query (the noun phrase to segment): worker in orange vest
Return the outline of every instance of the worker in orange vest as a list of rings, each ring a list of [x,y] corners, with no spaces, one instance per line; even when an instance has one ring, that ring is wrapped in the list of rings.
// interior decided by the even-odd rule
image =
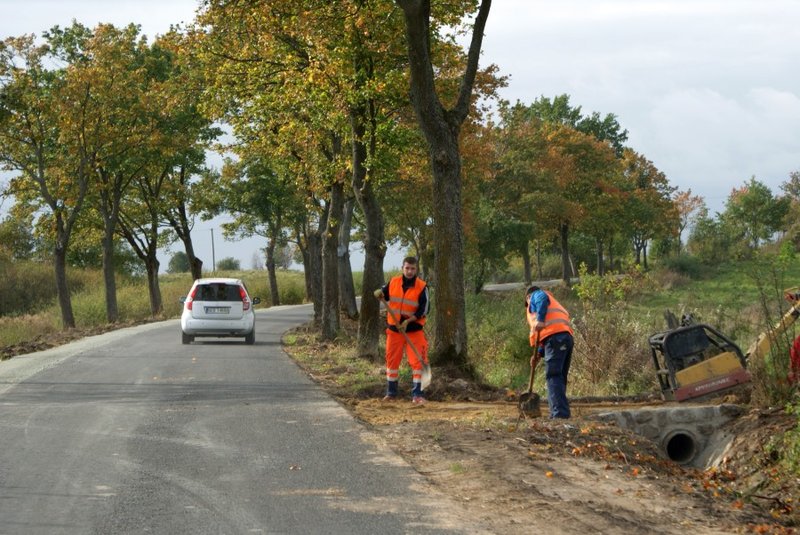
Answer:
[[[573,333],[568,312],[554,297],[551,293],[536,286],[532,286],[527,289],[526,298],[526,316],[530,328],[529,335],[530,343],[535,349],[530,361],[533,368],[541,356],[545,360],[547,392],[551,418],[569,418],[571,414],[568,400],[566,394],[567,381],[574,344]]]
[[[404,350],[412,370],[412,402],[417,405],[426,403],[422,389],[422,375],[423,365],[428,363],[428,344],[423,328],[429,308],[427,284],[417,276],[418,266],[416,257],[405,257],[402,266],[402,274],[392,278],[389,283],[374,292],[375,297],[384,301],[388,307],[386,337],[386,367],[387,389],[383,401],[393,401],[397,399],[399,370]],[[416,355],[417,352],[424,361],[420,362]],[[407,346],[412,343],[417,351]]]

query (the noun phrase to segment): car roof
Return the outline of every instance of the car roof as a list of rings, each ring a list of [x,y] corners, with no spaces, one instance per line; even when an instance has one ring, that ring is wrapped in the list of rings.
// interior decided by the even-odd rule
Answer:
[[[203,278],[195,280],[195,284],[213,284],[217,283],[232,284],[237,284],[241,285],[242,283],[241,279],[229,278],[222,278],[218,277],[216,278]]]

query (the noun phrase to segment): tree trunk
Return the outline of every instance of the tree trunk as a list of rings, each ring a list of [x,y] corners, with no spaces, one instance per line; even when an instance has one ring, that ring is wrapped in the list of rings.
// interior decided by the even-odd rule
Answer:
[[[195,256],[191,234],[191,225],[189,221],[185,198],[180,198],[177,204],[176,213],[171,212],[167,214],[167,219],[173,229],[183,244],[188,259],[193,281],[202,278],[202,260]],[[182,166],[179,175],[179,183],[184,190],[188,189],[188,175],[186,166]]]
[[[426,229],[422,229],[419,235],[419,246],[418,257],[423,280],[433,287],[436,285],[435,274],[434,267],[433,269],[435,254],[434,256],[433,250],[428,241]]]
[[[643,264],[644,270],[648,270],[647,249],[647,241],[645,240],[642,247]]]
[[[153,204],[146,202],[149,212],[149,222],[145,224],[137,224],[128,218],[125,213],[121,212],[118,225],[121,233],[138,257],[144,263],[148,280],[148,289],[150,302],[151,316],[155,318],[163,315],[163,302],[159,284],[158,273],[160,265],[158,258],[158,239],[160,224],[160,215],[157,209]],[[157,198],[157,194],[151,197]]]
[[[642,251],[642,241],[635,236],[633,241],[635,252],[635,261],[636,265],[641,265],[642,257],[641,255]]]
[[[541,246],[539,240],[536,240],[535,250],[537,262],[537,279],[542,281],[543,277],[542,260],[542,255]]]
[[[304,268],[305,295],[305,299],[307,302],[312,300],[312,283],[313,283],[310,266],[311,264],[311,256],[309,250],[309,243],[310,239],[308,233],[308,224],[294,228],[297,246],[301,254]]]
[[[352,186],[355,197],[364,216],[365,230],[364,244],[365,252],[364,268],[362,282],[362,294],[357,341],[357,353],[359,357],[377,361],[382,357],[379,351],[379,337],[385,326],[379,315],[380,303],[373,297],[373,292],[384,284],[384,259],[386,251],[383,214],[372,187],[372,180],[367,180],[366,158],[368,153],[365,139],[367,109],[357,107],[350,112],[350,124],[353,138],[352,143]]]
[[[433,178],[434,266],[436,279],[435,296],[435,337],[431,357],[433,362],[457,367],[471,373],[467,358],[467,341],[464,284],[464,258],[461,195],[461,162],[458,142],[460,127],[468,114],[485,26],[492,0],[482,0],[474,24],[464,75],[461,81],[457,103],[450,112],[443,108],[436,91],[430,45],[430,0],[395,0],[404,12],[410,66],[411,98],[420,127],[428,144]]]
[[[114,256],[114,230],[106,225],[102,242],[102,267],[104,282],[106,310],[107,323],[116,323],[119,319],[114,264],[113,260]]]
[[[322,315],[323,291],[322,242],[321,229],[308,233],[308,264],[304,265],[307,272],[307,288],[310,292],[309,296],[313,304],[314,314],[314,322],[320,323]]]
[[[325,223],[322,244],[322,279],[323,283],[322,316],[322,323],[321,336],[323,341],[333,341],[340,331],[339,310],[339,291],[338,254],[340,223],[344,206],[344,199],[343,184],[337,180],[331,185],[331,195],[330,206]]]
[[[97,172],[100,183],[100,197],[99,210],[103,223],[103,230],[104,234],[102,240],[103,258],[102,262],[105,287],[106,314],[108,323],[116,323],[119,319],[114,263],[114,236],[117,230],[122,194],[128,183],[121,172],[111,173],[101,166]]]
[[[274,221],[269,226],[269,235],[266,250],[266,255],[268,276],[270,291],[270,297],[272,306],[276,306],[280,305],[280,297],[277,276],[275,258],[275,251],[276,247],[284,245],[284,240],[282,239],[283,221],[282,214],[278,213]]]
[[[461,164],[458,149],[457,132],[452,132],[442,138],[430,140],[431,160],[433,164],[433,210],[435,223],[434,232],[434,267],[436,275],[435,339],[433,349],[434,360],[438,363],[467,369],[467,341],[464,284],[464,262],[461,202]]]
[[[54,265],[57,294],[62,318],[62,326],[67,329],[75,327],[75,320],[71,304],[71,297],[69,291],[66,274],[66,248],[62,246],[57,246],[54,251]],[[59,244],[66,243],[66,239],[62,233],[58,231],[57,241]]]
[[[523,269],[524,273],[523,275],[526,285],[530,285],[532,281],[532,275],[531,260],[529,242],[526,242],[521,249],[521,254],[523,262]]]
[[[613,238],[609,238],[608,241],[608,247],[609,265],[612,271],[615,269],[614,263],[613,244]]]
[[[596,256],[596,265],[597,275],[602,276],[605,272],[603,249],[603,241],[599,238],[595,238]]]
[[[202,278],[202,271],[203,261],[196,256],[194,251],[193,242],[191,236],[191,225],[190,225],[185,205],[182,201],[178,207],[178,218],[168,217],[171,226],[176,233],[183,244],[188,259],[193,281]]]
[[[148,254],[148,259],[145,264],[147,275],[151,314],[151,317],[156,318],[162,315],[163,311],[163,305],[162,296],[160,290],[159,279],[158,274],[160,263],[155,256],[151,257]]]
[[[339,296],[341,311],[344,312],[349,319],[353,320],[358,318],[358,310],[349,252],[350,240],[350,236],[355,199],[351,197],[345,203],[339,235],[339,242],[337,254],[338,258],[339,288],[340,296]]]
[[[276,245],[276,240],[273,238],[269,238],[266,249],[266,266],[268,273],[268,277],[270,292],[270,300],[271,306],[276,306],[280,305],[280,299],[278,286],[274,253]]]
[[[569,222],[562,222],[560,226],[561,255],[562,267],[562,279],[568,287],[570,284],[570,280],[573,275],[571,267],[571,263],[569,253],[569,246],[568,242],[569,232]]]

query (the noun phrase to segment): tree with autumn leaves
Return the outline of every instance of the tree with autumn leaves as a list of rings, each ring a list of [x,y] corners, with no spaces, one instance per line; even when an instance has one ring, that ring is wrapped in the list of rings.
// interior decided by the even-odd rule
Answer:
[[[45,33],[45,44],[37,45],[33,36],[7,39],[0,49],[0,78],[2,82],[2,111],[0,115],[0,156],[5,168],[20,173],[11,180],[8,192],[14,195],[17,205],[38,216],[36,223],[40,233],[52,242],[56,284],[64,327],[76,326],[66,279],[67,256],[72,240],[79,239],[87,243],[102,242],[107,321],[118,321],[113,257],[120,237],[132,244],[147,267],[153,316],[161,313],[156,252],[163,243],[158,234],[171,207],[179,204],[185,185],[148,191],[155,197],[148,203],[146,182],[177,178],[174,171],[189,152],[194,152],[213,136],[208,120],[195,120],[196,128],[188,128],[188,115],[199,116],[185,93],[177,95],[169,83],[176,71],[170,69],[167,50],[159,45],[149,46],[134,25],[120,29],[104,24],[92,30],[76,23],[67,28],[56,27]],[[149,222],[149,229],[133,223],[144,218]],[[148,246],[136,249],[137,238]],[[149,206],[149,214],[144,215],[143,206]]]
[[[499,116],[501,120],[495,130],[496,177],[495,198],[519,224],[516,250],[526,250],[530,242],[534,243],[538,256],[542,247],[554,243],[561,257],[562,277],[566,284],[576,273],[570,252],[572,232],[589,236],[595,243],[596,271],[601,274],[605,271],[605,258],[613,259],[613,239],[625,240],[641,255],[649,240],[661,232],[670,232],[672,223],[670,191],[665,176],[644,158],[622,144],[628,136],[612,114],[602,117],[596,112],[584,118],[580,108],[570,106],[567,94],[551,99],[542,97],[530,105],[501,103]],[[526,278],[530,278],[529,259],[524,253]]]
[[[403,147],[392,142],[414,137],[405,134],[409,63],[412,100],[434,159],[433,199],[435,246],[437,315],[442,314],[437,330],[435,354],[458,365],[465,363],[466,339],[463,294],[463,253],[460,208],[461,204],[460,183],[459,129],[469,112],[483,29],[490,3],[484,2],[477,19],[473,44],[465,62],[465,77],[455,77],[460,88],[453,109],[447,112],[434,89],[433,63],[447,72],[462,61],[457,47],[445,43],[439,31],[443,26],[460,22],[471,3],[437,6],[432,15],[430,2],[398,2],[399,11],[390,3],[365,0],[334,2],[299,0],[276,3],[206,2],[197,22],[198,49],[215,74],[210,98],[220,116],[231,122],[238,137],[248,145],[258,143],[275,158],[293,159],[306,165],[295,175],[306,182],[328,211],[322,220],[336,223],[341,217],[343,185],[341,174],[329,166],[335,161],[314,155],[315,147],[322,154],[333,155],[318,138],[320,131],[340,135],[351,147],[349,186],[364,219],[366,256],[359,330],[359,354],[377,357],[378,336],[382,328],[378,318],[378,303],[369,297],[373,289],[383,284],[383,259],[386,248],[384,215],[374,189],[392,172],[388,164]],[[322,258],[323,285],[333,277],[332,258],[327,255]],[[322,310],[336,311],[334,287],[328,299],[323,295]],[[321,316],[324,337],[335,337],[335,325]],[[412,204],[425,190],[410,191]],[[335,228],[328,224],[325,236],[335,237]],[[405,48],[401,39],[404,26],[407,37]]]

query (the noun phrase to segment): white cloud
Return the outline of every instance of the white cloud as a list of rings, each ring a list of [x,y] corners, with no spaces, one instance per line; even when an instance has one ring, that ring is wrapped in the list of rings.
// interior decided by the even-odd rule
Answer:
[[[754,176],[771,187],[775,193],[791,171],[800,169],[800,122],[797,115],[800,98],[800,41],[794,37],[800,14],[800,2],[785,0],[723,0],[691,1],[566,0],[557,4],[540,0],[513,0],[493,3],[484,41],[484,62],[497,63],[503,73],[511,74],[510,86],[501,92],[503,98],[529,103],[542,94],[549,97],[565,93],[586,112],[613,113],[630,133],[629,144],[661,168],[674,185],[705,196],[711,210],[720,210],[731,188]]]

